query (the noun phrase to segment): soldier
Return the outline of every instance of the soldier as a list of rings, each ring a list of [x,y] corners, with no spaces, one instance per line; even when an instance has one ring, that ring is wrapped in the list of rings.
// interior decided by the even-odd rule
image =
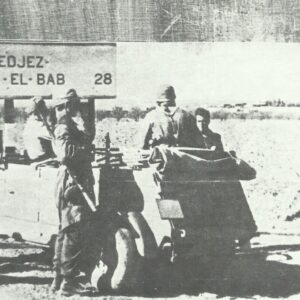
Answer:
[[[212,132],[209,127],[210,121],[210,112],[207,110],[203,108],[199,108],[195,110],[195,115],[197,124],[198,132],[197,140],[201,140],[201,144],[204,141],[205,148],[213,150],[220,152],[224,151],[223,145],[221,140],[221,136],[217,133]]]
[[[93,137],[86,131],[82,128],[84,121],[75,123],[74,118],[75,116],[78,122],[78,103],[79,99],[75,90],[70,90],[65,96],[57,101],[54,106],[57,120],[57,124],[54,131],[55,141],[55,145],[54,149],[61,164],[58,173],[56,185],[56,196],[59,214],[60,226],[55,248],[54,263],[55,278],[52,284],[52,290],[57,290],[60,288],[61,294],[67,296],[74,294],[83,294],[87,292],[86,288],[78,283],[75,278],[83,268],[85,246],[88,245],[90,210],[80,190],[70,175],[69,170],[75,175],[77,180],[85,189],[89,194],[92,199],[94,199],[94,193],[93,189],[94,181],[91,165],[91,144]]]
[[[42,118],[47,118],[49,115],[49,111],[44,101],[41,97],[34,97],[31,101],[30,105],[27,110],[26,110],[29,116],[26,122],[23,134],[24,145],[31,162],[38,162],[49,158],[54,156],[51,141],[51,137],[46,127],[44,126]]]
[[[191,147],[196,147],[194,138],[197,131],[195,124],[195,119],[193,115],[177,107],[175,101],[176,97],[174,88],[168,85],[161,88],[157,99],[157,105],[156,109],[152,111],[145,117],[142,133],[142,149],[149,149],[155,146],[163,144],[168,146]]]

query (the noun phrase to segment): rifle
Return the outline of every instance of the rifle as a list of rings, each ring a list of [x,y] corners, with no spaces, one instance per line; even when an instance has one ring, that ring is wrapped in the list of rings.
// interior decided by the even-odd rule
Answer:
[[[74,182],[79,189],[83,196],[85,200],[92,212],[96,212],[97,210],[95,205],[93,201],[83,186],[84,185],[81,185],[77,179],[77,177],[70,169],[66,164],[66,167],[67,171]],[[35,98],[34,97],[33,101],[35,104],[36,110],[43,123],[52,139],[56,140],[55,139],[55,135],[53,131],[45,117],[40,110],[38,106],[38,104]]]

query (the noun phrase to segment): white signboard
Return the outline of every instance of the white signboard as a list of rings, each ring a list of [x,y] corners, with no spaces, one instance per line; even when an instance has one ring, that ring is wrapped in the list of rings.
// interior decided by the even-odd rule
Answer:
[[[93,95],[105,98],[115,97],[115,93],[116,79],[115,75],[116,69],[116,45],[112,43],[108,44],[81,44],[77,43],[63,44],[18,44],[0,43],[0,97],[43,95],[51,95],[58,96],[65,93],[69,88],[75,88],[80,96]]]

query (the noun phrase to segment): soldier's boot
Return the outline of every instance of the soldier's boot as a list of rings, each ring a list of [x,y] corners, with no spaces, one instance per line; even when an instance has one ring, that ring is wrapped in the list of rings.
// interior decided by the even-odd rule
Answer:
[[[54,278],[51,285],[50,289],[54,292],[58,291],[60,288],[61,284],[63,280],[63,276],[59,273],[55,272]]]
[[[86,296],[91,294],[91,290],[86,288],[86,287],[78,282],[74,279],[68,278],[64,278],[61,284],[60,291],[60,295],[68,297],[74,295],[82,295],[82,296],[86,295]]]

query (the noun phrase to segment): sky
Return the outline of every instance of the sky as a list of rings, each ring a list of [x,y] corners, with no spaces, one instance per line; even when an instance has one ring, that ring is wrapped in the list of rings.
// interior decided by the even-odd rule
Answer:
[[[250,104],[263,102],[267,100],[281,99],[288,102],[300,102],[300,44],[276,43],[120,43],[117,48],[117,99],[112,102],[121,106],[151,106],[155,101],[157,92],[161,84],[170,84],[174,86],[177,96],[177,103],[182,106],[207,105],[221,105],[227,103],[240,103],[245,102]]]
[[[294,43],[162,43],[118,43],[115,57],[115,47],[110,51],[106,52],[100,47],[77,49],[78,47],[62,49],[50,48],[36,48],[32,50],[29,45],[27,49],[12,47],[8,52],[24,54],[34,51],[48,59],[50,63],[41,71],[46,72],[64,72],[72,87],[75,87],[79,95],[92,94],[103,94],[116,95],[117,99],[103,100],[97,100],[97,108],[108,109],[114,106],[121,106],[125,108],[136,106],[143,108],[155,105],[155,101],[161,85],[169,84],[174,86],[176,92],[178,105],[185,107],[218,105],[240,103],[261,103],[269,100],[280,99],[287,102],[300,102],[300,44]],[[102,84],[95,87],[91,76],[98,72],[108,72],[112,72],[114,77],[113,84],[109,85]],[[51,93],[55,96],[62,93],[61,89],[67,90],[67,86],[59,86],[51,87],[37,86],[45,94]],[[40,91],[29,86],[17,86],[19,93],[22,87],[28,93],[34,94]],[[2,82],[1,90],[8,94],[10,88],[14,94],[17,91],[7,86]]]

